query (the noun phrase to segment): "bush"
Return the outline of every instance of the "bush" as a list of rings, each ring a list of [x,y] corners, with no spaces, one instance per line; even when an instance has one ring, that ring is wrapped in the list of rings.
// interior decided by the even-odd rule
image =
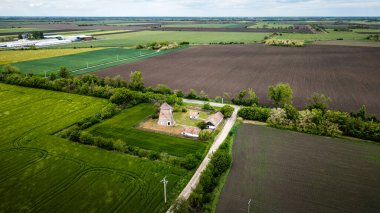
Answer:
[[[213,110],[213,107],[209,104],[211,103],[205,103],[202,108],[205,110]]]
[[[186,96],[186,98],[193,99],[197,99],[198,97],[197,93],[194,89],[190,89],[190,91]]]
[[[184,168],[188,170],[192,170],[192,169],[196,168],[199,162],[199,160],[192,154],[188,154],[188,156],[187,154],[183,160],[182,159],[181,166]]]
[[[61,67],[59,72],[59,76],[62,78],[70,78],[71,75],[67,68],[68,67]]]
[[[218,177],[226,171],[230,166],[232,162],[232,160],[231,156],[228,152],[223,150],[224,151],[215,152],[213,156],[212,155],[211,163],[213,166],[213,175],[214,177]]]
[[[199,139],[205,141],[206,141],[211,138],[211,133],[209,131],[205,130],[201,130],[199,133]]]
[[[232,102],[237,105],[241,105],[248,106],[256,105],[259,103],[259,99],[255,92],[251,89],[248,89],[248,91],[246,90],[242,90],[237,94],[235,98],[232,99]]]
[[[89,134],[85,132],[81,132],[80,135],[79,142],[83,144],[92,145],[94,144],[94,140],[92,136]]]
[[[153,151],[151,151],[148,156],[149,159],[152,160],[159,160],[160,158],[160,153]]]
[[[267,121],[271,126],[278,127],[285,127],[289,125],[291,120],[287,119],[287,115],[285,110],[281,108],[275,108],[270,111],[268,120]]]
[[[254,120],[266,122],[269,117],[271,109],[269,108],[263,107],[259,107],[253,106],[251,107],[245,107],[241,108],[238,112],[238,116],[242,117],[243,119],[250,120]]]
[[[295,47],[304,47],[305,43],[305,41],[303,40],[299,40],[281,39],[269,39],[265,40],[265,42],[266,45],[276,46],[280,46]]]
[[[329,102],[331,102],[331,98],[319,93],[313,93],[313,94],[308,100],[308,102],[305,108],[310,110],[315,109],[319,109],[323,111],[324,112],[326,112],[329,106]]]
[[[228,118],[232,116],[234,109],[234,108],[229,105],[225,105],[221,108],[221,112],[224,116],[224,117]]]
[[[202,130],[206,129],[207,128],[207,124],[203,121],[201,121],[197,123],[197,127],[198,127]]]
[[[273,100],[275,108],[276,107],[283,107],[285,104],[292,105],[292,100],[293,96],[292,95],[293,93],[291,88],[289,85],[289,84],[280,83],[275,86],[270,86],[268,89],[268,97],[272,100]]]

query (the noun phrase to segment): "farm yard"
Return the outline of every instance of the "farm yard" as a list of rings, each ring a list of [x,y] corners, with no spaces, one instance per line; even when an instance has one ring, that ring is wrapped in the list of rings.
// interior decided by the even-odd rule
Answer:
[[[290,131],[276,129],[264,126],[242,124],[239,128],[233,146],[233,163],[219,202],[216,212],[247,212],[247,202],[252,198],[251,212],[376,212],[380,207],[380,190],[379,185],[380,167],[379,144],[309,135]]]
[[[132,212],[159,212],[166,208],[163,202],[162,186],[159,182],[165,175],[169,181],[168,186],[168,197],[169,201],[174,199],[187,182],[191,175],[188,171],[172,165],[139,158],[124,154],[105,150],[72,142],[54,135],[58,131],[71,125],[76,122],[97,112],[107,104],[108,100],[65,93],[0,84],[0,124],[0,135],[0,212],[18,212],[22,211],[35,212],[62,212],[85,211],[100,212],[109,211]],[[167,141],[172,140],[168,136]]]
[[[88,129],[88,132],[95,136],[100,136],[106,138],[122,139],[127,145],[135,146],[143,149],[156,151],[159,152],[164,152],[170,155],[180,157],[184,157],[189,154],[199,153],[203,155],[208,145],[207,143],[180,137],[169,136],[164,134],[159,134],[134,128],[145,119],[154,113],[154,108],[153,104],[141,104],[130,109],[128,109],[112,118]]]
[[[113,67],[95,72],[95,74],[102,76],[113,76],[120,75],[127,79],[131,70],[138,70],[142,71],[145,83],[149,86],[153,86],[164,83],[174,89],[181,89],[187,92],[192,88],[198,91],[204,90],[211,97],[222,96],[224,91],[234,95],[242,89],[253,88],[260,99],[261,104],[267,105],[271,103],[267,97],[268,86],[282,82],[289,83],[293,90],[294,102],[297,107],[303,108],[309,96],[316,92],[322,93],[332,98],[330,106],[334,109],[349,111],[357,111],[364,103],[370,113],[380,115],[380,103],[378,89],[380,85],[378,71],[380,67],[380,53],[377,48],[363,47],[323,46],[310,45],[303,48],[274,47],[259,45],[229,45],[227,46],[196,46],[177,52],[159,56],[146,60]]]

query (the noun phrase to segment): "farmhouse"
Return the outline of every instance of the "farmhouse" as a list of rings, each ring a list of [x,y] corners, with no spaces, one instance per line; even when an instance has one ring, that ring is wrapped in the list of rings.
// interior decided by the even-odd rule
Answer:
[[[199,136],[200,129],[195,127],[184,127],[181,133],[182,135],[195,138],[198,138]]]
[[[199,112],[197,111],[190,111],[189,115],[190,113],[190,119],[197,120],[199,117]]]
[[[216,129],[218,126],[222,121],[224,117],[222,113],[220,112],[218,112],[208,117],[205,122],[206,122],[208,130],[209,129]]]
[[[160,111],[159,115],[158,124],[164,126],[172,126],[176,123],[175,122],[173,118],[173,108],[169,105],[167,103],[163,103],[160,107]]]

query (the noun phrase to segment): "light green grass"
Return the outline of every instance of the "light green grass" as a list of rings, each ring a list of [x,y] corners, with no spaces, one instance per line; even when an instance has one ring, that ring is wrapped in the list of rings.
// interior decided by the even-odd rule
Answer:
[[[229,23],[227,24],[180,24],[166,25],[162,25],[162,27],[172,27],[195,28],[241,28],[242,26],[241,24]]]
[[[292,24],[287,24],[272,22],[260,22],[256,24],[248,27],[249,28],[271,28],[269,29],[274,28],[287,28],[295,26]]]
[[[367,32],[380,33],[380,29],[353,29],[353,32]]]
[[[42,28],[2,28],[1,30],[0,28],[0,33],[4,33],[23,32],[40,31],[52,30],[54,29]]]
[[[365,34],[360,34],[352,32],[342,32],[331,30],[327,30],[328,33],[307,34],[301,33],[282,33],[282,36],[275,36],[272,38],[281,39],[304,40],[307,41],[320,41],[333,40],[337,40],[338,38],[342,38],[345,40],[362,40],[364,39],[369,35]]]
[[[197,122],[198,123],[205,120],[207,117],[211,115],[211,114],[205,111],[200,110],[196,110],[188,109],[188,111],[186,112],[174,112],[173,115],[174,119],[176,122],[178,124],[190,126],[197,126]],[[199,118],[200,119],[194,120],[195,119],[190,119],[190,112],[193,111],[197,111],[200,113]]]
[[[198,152],[203,155],[207,147],[207,143],[180,137],[176,137],[140,130],[135,127],[146,118],[153,114],[155,110],[153,104],[140,104],[140,105],[133,107],[122,112],[116,116],[110,119],[100,123],[88,129],[88,132],[96,136],[101,136],[107,138],[121,139],[127,144],[149,150],[154,150],[154,151],[167,153],[174,156],[183,157],[189,154],[194,154]]]
[[[109,35],[101,36],[97,36],[98,40],[89,42],[75,43],[58,47],[58,48],[75,47],[91,47],[89,46],[98,47],[129,47],[134,46],[138,44],[144,44],[153,42],[158,41],[173,41],[178,42],[187,41],[193,44],[205,44],[219,42],[237,42],[254,43],[263,40],[265,36],[269,35],[269,33],[258,33],[236,32],[191,32],[169,31],[143,31],[139,32],[120,34]]]
[[[107,100],[65,93],[34,89],[0,84],[0,201],[0,212],[143,212],[155,212],[164,211],[177,196],[191,176],[186,170],[166,164],[138,158],[117,152],[107,151],[101,149],[72,142],[52,135],[56,132],[98,111],[107,104]],[[167,189],[169,202],[164,207],[162,185],[158,183],[165,175],[169,181]]]
[[[23,62],[12,64],[19,68],[24,73],[28,73],[30,72],[39,75],[44,75],[46,70],[48,74],[51,72],[56,72],[62,67],[67,67],[69,71],[74,71],[74,70],[87,67],[87,62],[91,66],[97,65],[105,63],[112,62],[112,63],[98,67],[84,70],[79,72],[75,72],[74,74],[81,74],[113,66],[120,64],[127,63],[151,57],[166,53],[167,51],[156,52],[152,50],[142,50],[119,48],[108,48],[94,51],[70,55],[54,57]],[[131,58],[129,60],[121,61],[117,61],[117,57],[119,60]],[[141,51],[142,56],[139,55]]]

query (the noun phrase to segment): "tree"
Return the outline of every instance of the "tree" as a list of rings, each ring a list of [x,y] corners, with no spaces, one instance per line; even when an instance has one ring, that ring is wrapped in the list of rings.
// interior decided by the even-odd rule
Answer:
[[[308,102],[305,108],[310,110],[315,109],[319,109],[323,111],[321,112],[326,112],[329,106],[329,102],[331,102],[331,98],[319,93],[313,93],[313,94],[308,100]]]
[[[225,105],[221,108],[221,112],[224,116],[225,117],[231,117],[234,110],[234,108],[229,105]]]
[[[232,160],[231,156],[228,152],[224,151],[215,152],[211,159],[211,163],[214,167],[213,173],[214,177],[218,177],[222,174],[230,167]]]
[[[68,67],[61,67],[59,72],[59,76],[62,78],[69,78],[70,77],[70,73],[67,68]]]
[[[142,73],[141,71],[135,71],[130,73],[130,79],[129,88],[133,90],[142,91],[144,88],[143,78]]]
[[[205,110],[213,110],[213,107],[209,104],[211,103],[205,103],[202,108]]]
[[[157,87],[157,89],[156,89],[158,93],[165,94],[171,94],[173,93],[170,88],[171,87],[166,86],[168,85],[162,84],[158,84]]]
[[[50,81],[51,80],[52,81],[56,79],[57,78],[57,74],[55,73],[50,73],[48,77]]]
[[[3,68],[3,69],[2,73],[5,74],[21,74],[20,69],[14,66],[9,65],[5,65]]]
[[[190,91],[187,95],[186,98],[193,99],[199,98],[198,97],[197,93],[194,89],[190,89]]]
[[[199,139],[203,141],[206,141],[211,138],[211,133],[209,131],[205,130],[201,130],[199,134]]]
[[[275,86],[270,86],[268,89],[268,97],[272,100],[273,100],[275,107],[283,107],[285,104],[292,105],[292,100],[293,96],[292,95],[293,93],[291,88],[289,84],[280,83]]]
[[[22,34],[18,34],[18,39],[23,39],[23,38]]]
[[[197,128],[198,126],[201,130],[206,129],[207,125],[204,121],[200,121],[202,122],[197,123]]]
[[[172,210],[173,213],[188,213],[189,211],[189,204],[187,200],[181,197],[182,198],[177,199],[173,205]]]

